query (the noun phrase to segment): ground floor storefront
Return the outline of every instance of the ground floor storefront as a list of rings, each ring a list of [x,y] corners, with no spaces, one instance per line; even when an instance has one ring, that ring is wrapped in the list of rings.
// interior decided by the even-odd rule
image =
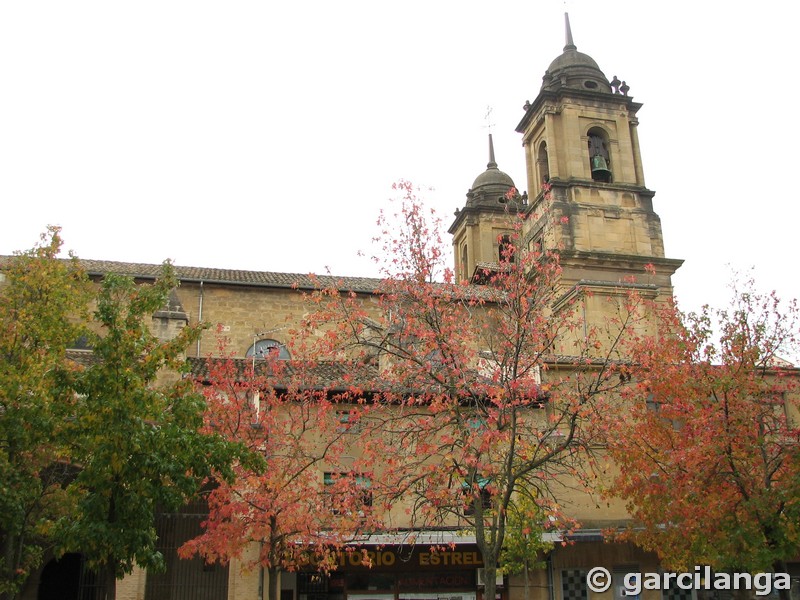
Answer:
[[[310,570],[280,574],[278,584],[279,600],[485,600],[485,564],[474,540],[453,537],[448,539],[372,544],[355,546],[340,554],[337,568],[328,574]],[[640,580],[648,575],[665,573],[655,554],[643,551],[632,544],[608,542],[599,533],[584,533],[556,544],[527,575],[501,575],[496,578],[497,590],[494,600],[662,600],[730,600],[741,597],[723,590],[706,590],[708,577],[698,574],[689,588],[675,580],[659,589],[625,589],[624,582],[632,576]],[[268,581],[266,571],[241,568],[257,556],[257,549],[254,545],[252,553],[226,567],[204,564],[201,560],[183,561],[172,553],[166,574],[149,574],[140,568],[117,583],[117,600],[267,600]],[[81,555],[66,555],[59,560],[51,559],[31,579],[19,600],[95,600],[99,597],[96,577],[85,571]],[[791,562],[787,567],[792,583],[792,600],[800,600],[800,563]],[[608,586],[602,590],[591,587],[592,573],[599,569],[606,573]],[[184,523],[174,523],[175,530],[186,528]],[[775,598],[774,594],[759,597]]]
[[[354,547],[341,554],[338,569],[327,575],[313,572],[300,572],[291,580],[294,585],[288,586],[285,577],[281,587],[283,600],[482,600],[483,562],[480,552],[475,544],[454,544],[450,546],[435,546],[415,544],[408,546],[372,546]],[[502,579],[497,600],[504,600]]]

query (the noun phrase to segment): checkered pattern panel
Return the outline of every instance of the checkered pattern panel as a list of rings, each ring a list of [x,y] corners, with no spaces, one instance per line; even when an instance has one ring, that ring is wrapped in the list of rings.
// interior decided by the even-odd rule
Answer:
[[[578,569],[572,570],[561,570],[562,600],[588,600],[588,595],[586,581],[586,571]]]
[[[662,591],[662,596],[663,600],[692,600],[693,596],[693,593],[691,589],[681,589],[675,585],[670,588]]]

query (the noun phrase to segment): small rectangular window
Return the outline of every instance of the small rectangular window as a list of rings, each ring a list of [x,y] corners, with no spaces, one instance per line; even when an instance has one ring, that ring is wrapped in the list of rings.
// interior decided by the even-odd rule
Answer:
[[[361,427],[357,417],[351,410],[336,410],[336,418],[339,424],[337,431],[341,433],[358,433],[361,431]]]
[[[346,511],[344,506],[353,506],[353,503],[348,502],[349,498],[338,497],[334,494],[347,493],[357,493],[359,497],[359,504],[361,508],[367,507],[371,507],[373,503],[373,497],[371,489],[372,485],[371,479],[367,476],[349,473],[341,473],[325,472],[323,475],[323,482],[329,496],[329,502],[331,511],[335,514],[341,514]],[[345,485],[339,490],[333,489],[336,484],[343,480],[348,480],[344,483],[350,482],[355,484],[355,489]]]
[[[635,595],[626,593],[625,584],[626,575],[630,573],[640,573],[640,569],[635,565],[628,566],[615,566],[612,570],[612,575],[614,600],[640,600],[641,594]]]
[[[481,508],[485,510],[491,508],[492,504],[492,495],[487,486],[491,483],[490,479],[477,477],[475,481],[479,489]],[[464,516],[470,516],[474,515],[476,511],[475,502],[475,495],[472,487],[469,482],[462,482],[462,489],[466,499],[466,503],[463,512]]]
[[[648,395],[645,401],[647,410],[657,416],[661,415],[663,403],[656,399],[653,394],[648,394]],[[680,419],[670,419],[662,416],[662,420],[666,423],[671,424],[673,430],[678,431],[684,426]]]

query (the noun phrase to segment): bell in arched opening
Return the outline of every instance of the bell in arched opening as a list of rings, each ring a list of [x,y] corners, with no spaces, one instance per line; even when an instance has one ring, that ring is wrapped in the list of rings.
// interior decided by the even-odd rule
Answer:
[[[595,154],[591,160],[591,171],[592,179],[596,181],[607,182],[611,182],[611,173],[606,160],[601,154]]]
[[[601,136],[590,133],[588,144],[591,173],[592,180],[596,181],[609,183],[612,179],[612,173],[610,167],[610,161],[607,147],[605,141]]]

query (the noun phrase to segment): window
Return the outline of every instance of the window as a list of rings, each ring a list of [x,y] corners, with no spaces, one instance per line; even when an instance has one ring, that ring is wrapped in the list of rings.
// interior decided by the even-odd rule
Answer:
[[[537,234],[528,241],[528,251],[537,254],[544,254],[544,235],[542,231]]]
[[[341,494],[350,493],[354,491],[347,483],[355,484],[355,490],[358,495],[358,500],[359,508],[371,507],[373,502],[371,487],[372,487],[371,480],[368,476],[349,473],[341,473],[325,472],[323,475],[323,482],[330,499],[330,503],[331,511],[335,514],[342,514],[345,512],[344,507],[349,504],[349,499]],[[339,489],[333,490],[336,485],[343,486]],[[358,513],[363,515],[363,510]]]
[[[314,572],[301,572],[297,574],[298,590],[300,594],[327,594],[328,588],[329,578],[326,574]],[[323,596],[327,599],[327,595]]]
[[[513,262],[514,258],[515,250],[511,235],[504,234],[499,236],[498,237],[498,260],[500,263],[509,262]]]
[[[625,577],[630,573],[640,573],[641,571],[639,567],[635,565],[629,566],[615,566],[612,570],[612,576],[614,600],[624,600],[628,599],[633,600],[640,600],[642,594],[634,594],[626,593],[625,582]]]
[[[443,354],[438,346],[440,340],[432,339],[424,339],[412,333],[408,333],[398,332],[394,345],[395,349],[400,352],[408,359],[413,361],[418,365],[422,367],[428,367],[433,371],[437,371],[445,366],[445,362]]]
[[[87,335],[81,335],[76,339],[67,344],[67,349],[74,350],[92,350],[92,346],[90,344],[89,339]]]
[[[384,598],[394,600],[394,594],[375,594],[377,590],[392,592],[395,588],[396,584],[396,576],[392,573],[378,572],[367,570],[362,572],[350,572],[346,574],[345,579],[348,596],[353,596],[352,592],[356,592],[360,595],[368,593],[371,600],[377,598]]]
[[[647,411],[657,416],[659,416],[664,423],[670,425],[674,431],[679,431],[683,426],[681,419],[675,418],[668,418],[662,415],[662,411],[663,403],[660,401],[651,393],[646,397],[646,405]]]
[[[337,429],[338,432],[357,433],[361,431],[360,424],[357,417],[353,411],[347,410],[336,410],[336,419],[340,425]]]
[[[492,505],[492,493],[487,489],[491,479],[477,477],[474,482],[479,488],[479,495],[482,509],[489,509]],[[476,511],[475,502],[475,496],[471,484],[466,481],[462,483],[462,489],[466,497],[466,504],[463,511],[464,516],[470,516],[474,515]]]
[[[472,416],[467,418],[466,419],[466,424],[469,429],[474,432],[478,433],[482,433],[488,429],[488,424],[485,417],[481,416]]]
[[[270,358],[276,358],[279,360],[290,360],[290,355],[285,345],[273,339],[263,339],[255,342],[247,351],[245,356],[248,358],[254,357],[263,359]]]
[[[254,426],[258,424],[261,409],[260,396],[260,391],[256,390],[251,393],[249,398],[252,408],[254,417],[253,422]]]

